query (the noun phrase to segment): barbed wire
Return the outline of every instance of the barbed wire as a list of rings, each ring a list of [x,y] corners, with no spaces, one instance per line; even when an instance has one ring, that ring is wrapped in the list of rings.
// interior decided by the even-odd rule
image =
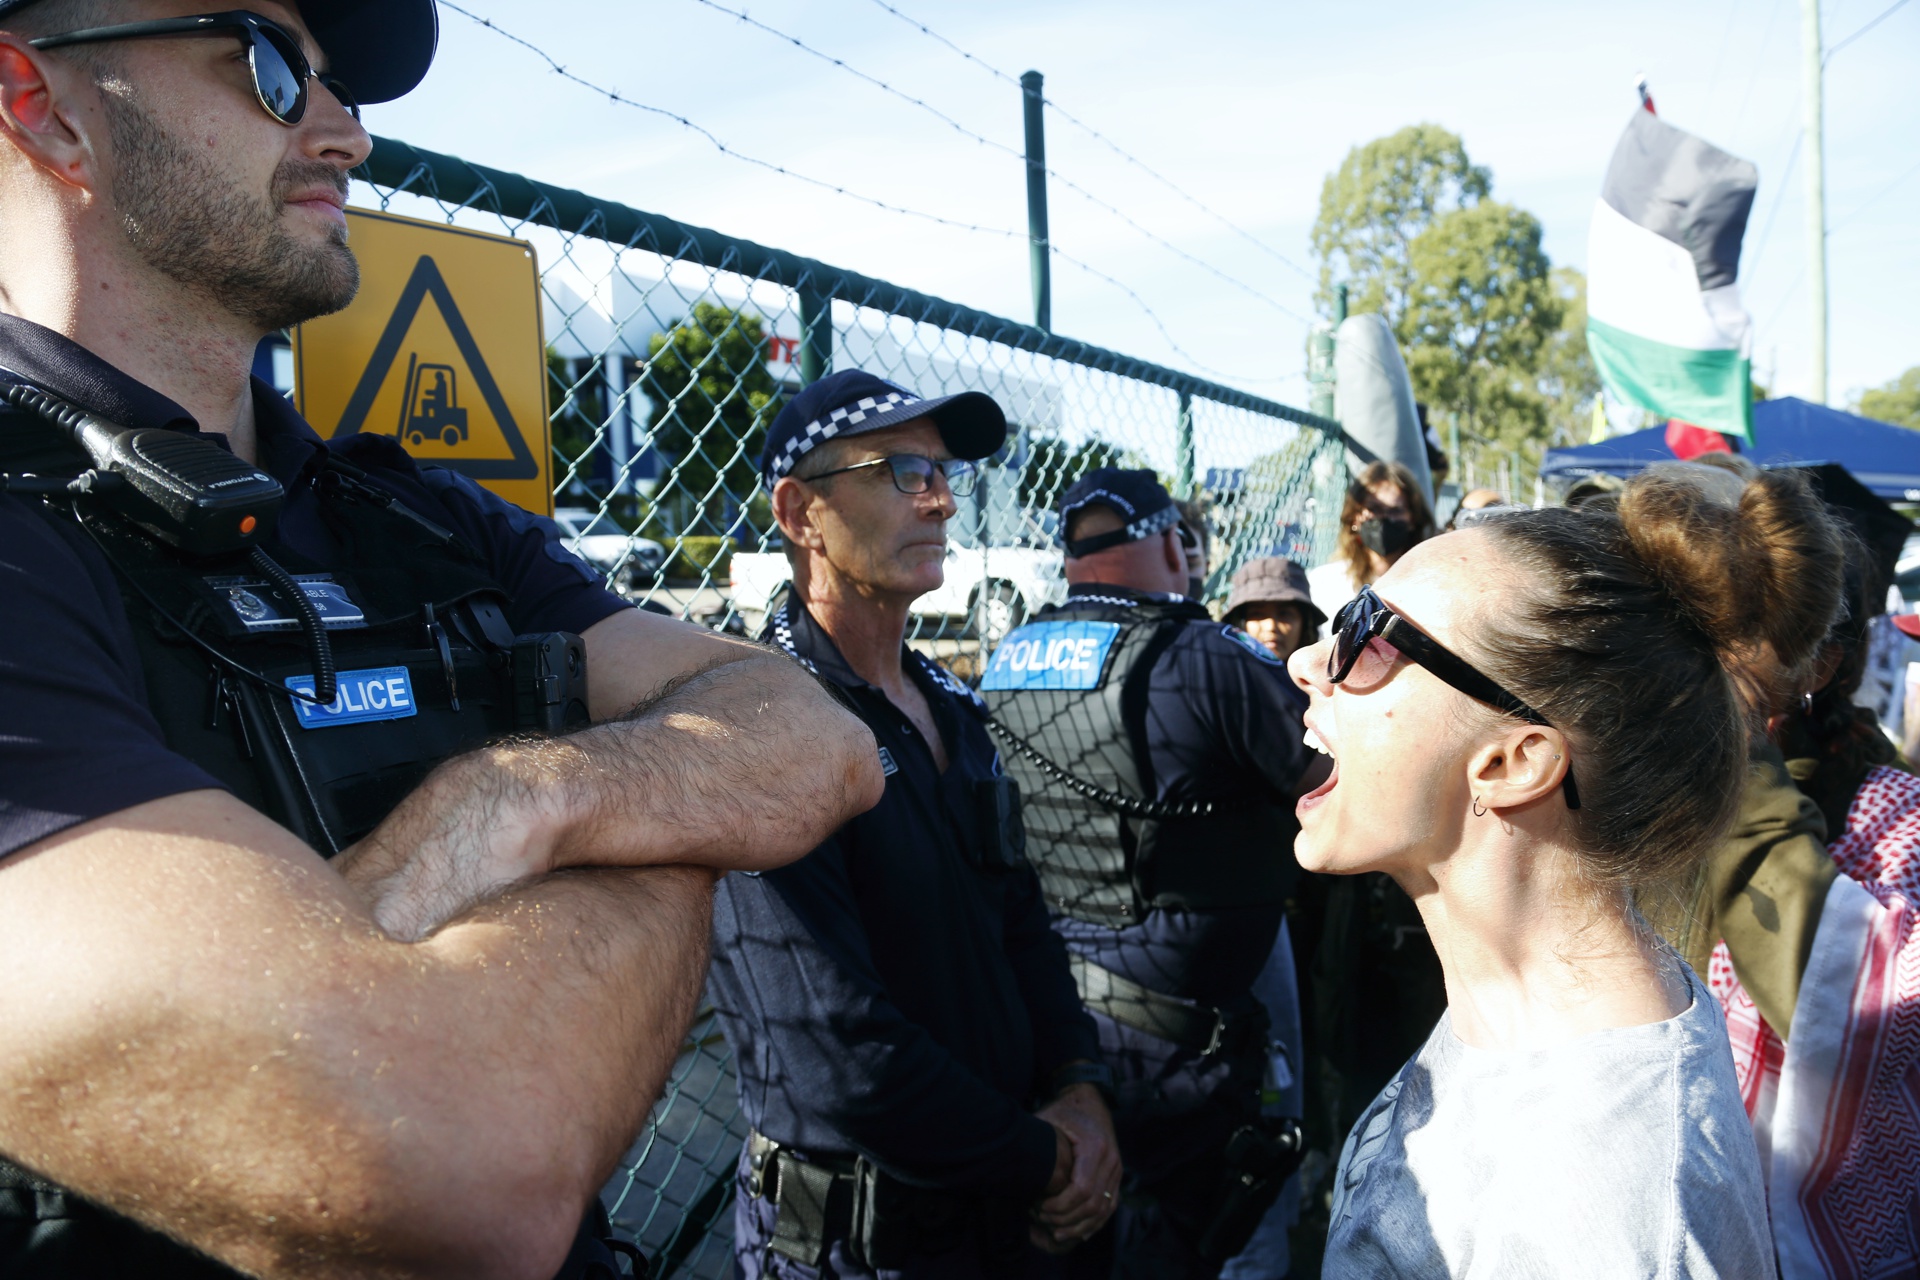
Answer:
[[[1052,98],[1043,98],[1044,102],[1063,119],[1102,144],[1127,163],[1142,171],[1186,202],[1209,216],[1252,245],[1313,283],[1318,283],[1315,275],[1255,235],[1188,192],[1178,184],[1124,149],[1099,130],[1075,116]],[[1020,84],[1016,78],[978,57],[917,19],[905,14],[886,0],[871,0],[879,7],[1001,80],[1014,85]]]
[[[894,204],[738,150],[684,115],[625,97],[617,91],[595,84],[572,72],[537,45],[517,35],[492,20],[469,11],[452,0],[441,0],[442,5],[533,53],[546,62],[554,73],[616,104],[667,119],[704,138],[720,152],[735,159],[882,210],[965,231],[1015,239],[1026,239],[1022,233],[1006,228],[984,226]]]
[[[798,37],[762,22],[743,10],[736,10],[714,0],[693,0],[698,4],[726,15],[774,37],[869,84],[929,114],[972,141],[1005,154],[1024,165],[1028,162],[1023,151],[974,131],[949,114],[875,76],[810,45]],[[1225,272],[1152,231],[1117,206],[1088,191],[1085,187],[1048,165],[1041,168],[1051,178],[1101,210],[1117,218],[1139,234],[1218,279],[1281,312],[1302,325],[1310,328],[1312,321],[1251,284]]]
[[[702,126],[680,114],[631,99],[571,72],[543,49],[489,19],[465,9],[453,0],[440,0],[443,6],[542,58],[557,75],[613,102],[673,121],[705,138],[722,154],[892,213],[923,219],[954,228],[1014,240],[1028,240],[1025,234],[1009,229],[983,226],[894,205],[733,149]],[[1289,380],[1302,374],[1244,376],[1210,368],[1177,342],[1158,313],[1134,289],[1107,273],[1051,245],[1052,254],[1080,270],[1122,291],[1158,330],[1170,349],[1193,367],[1195,371],[1226,382],[1271,383]]]

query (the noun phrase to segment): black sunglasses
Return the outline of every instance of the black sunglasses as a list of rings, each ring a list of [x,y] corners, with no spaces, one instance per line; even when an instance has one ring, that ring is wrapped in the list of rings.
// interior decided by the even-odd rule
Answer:
[[[296,37],[278,24],[247,11],[227,12],[77,30],[30,40],[35,49],[47,50],[77,45],[137,39],[229,34],[245,44],[258,103],[276,120],[291,127],[301,122],[309,101],[309,81],[317,80],[334,95],[357,121],[359,106],[341,80],[314,72]]]
[[[1546,717],[1422,632],[1386,604],[1369,585],[1338,611],[1333,624],[1333,642],[1328,661],[1329,682],[1337,685],[1346,681],[1375,638],[1380,640],[1457,691],[1529,723],[1551,727]],[[1568,809],[1579,809],[1579,801],[1570,764],[1562,782]]]
[[[812,481],[884,465],[890,467],[894,487],[903,494],[916,495],[929,491],[936,468],[944,475],[953,494],[963,497],[972,494],[979,474],[974,462],[957,459],[935,460],[919,455],[904,454],[890,456],[821,473],[815,476],[802,478]]]

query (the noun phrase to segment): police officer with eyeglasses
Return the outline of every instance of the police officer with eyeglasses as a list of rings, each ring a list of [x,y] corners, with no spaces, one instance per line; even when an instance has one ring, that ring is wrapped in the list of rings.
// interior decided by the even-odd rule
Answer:
[[[326,443],[249,367],[266,334],[347,305],[359,281],[343,214],[349,172],[371,149],[352,104],[398,98],[425,76],[436,42],[431,0],[260,0],[208,15],[163,0],[0,0],[0,667],[0,1274],[8,1277],[613,1276],[616,1262],[596,1193],[643,1123],[675,1058],[703,981],[714,878],[794,859],[880,794],[873,736],[793,665],[754,646],[630,608],[560,546],[556,528],[368,433]]]
[[[1244,1248],[1300,1158],[1298,1125],[1261,1114],[1261,1093],[1276,1054],[1295,1053],[1285,1069],[1297,1076],[1297,1047],[1279,1047],[1253,986],[1270,959],[1291,960],[1277,944],[1286,897],[1295,878],[1293,800],[1308,776],[1300,699],[1273,653],[1187,596],[1191,574],[1178,508],[1150,470],[1099,467],[1078,478],[1060,497],[1068,597],[1005,638],[987,666],[981,689],[1025,806],[1028,849],[1115,1077],[1115,1118],[1128,1175],[1114,1226],[1066,1263],[1080,1277],[1211,1278]]]
[[[712,993],[738,1068],[741,1106],[753,1131],[741,1155],[735,1212],[736,1274],[748,1277],[882,1277],[1014,1280],[1051,1274],[1049,1254],[1071,1249],[1100,1228],[1114,1208],[1121,1169],[1101,1091],[1109,1080],[1024,849],[1017,790],[1005,776],[976,695],[934,660],[904,643],[912,601],[942,584],[947,524],[976,481],[975,463],[1000,449],[1007,431],[1001,409],[980,392],[928,398],[869,374],[848,369],[814,383],[786,405],[769,429],[761,467],[793,572],[792,590],[770,615],[764,638],[839,690],[874,733],[886,781],[884,798],[797,863],[759,876],[729,876],[717,895]]]

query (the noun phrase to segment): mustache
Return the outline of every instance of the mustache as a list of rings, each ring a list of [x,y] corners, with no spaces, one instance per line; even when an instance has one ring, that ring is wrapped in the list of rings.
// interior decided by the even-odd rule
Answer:
[[[283,207],[292,192],[323,186],[335,190],[344,204],[349,191],[349,178],[335,166],[320,161],[294,158],[285,162],[275,171],[272,188],[275,207]]]

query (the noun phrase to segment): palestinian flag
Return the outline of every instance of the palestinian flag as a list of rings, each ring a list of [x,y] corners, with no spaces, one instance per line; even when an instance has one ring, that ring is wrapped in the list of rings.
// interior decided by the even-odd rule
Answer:
[[[1601,378],[1616,399],[1674,420],[1751,440],[1751,320],[1740,303],[1736,283],[1741,245],[1758,182],[1755,166],[1659,121],[1649,109],[1636,110],[1614,153],[1591,223],[1588,265],[1589,346]]]

